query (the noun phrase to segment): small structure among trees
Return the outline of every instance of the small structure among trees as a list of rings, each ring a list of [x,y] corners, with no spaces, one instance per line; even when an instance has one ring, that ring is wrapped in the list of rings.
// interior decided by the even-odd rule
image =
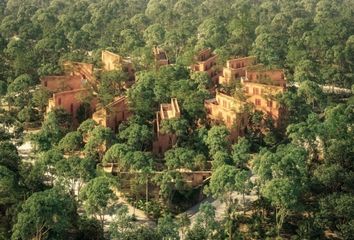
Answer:
[[[153,143],[153,152],[156,154],[162,154],[174,145],[175,145],[176,141],[177,141],[176,136],[173,132],[165,132],[161,131],[162,122],[167,120],[171,120],[180,118],[181,114],[178,102],[176,98],[172,98],[170,104],[162,104],[160,105],[160,109],[161,110],[156,113],[155,129],[156,139]]]

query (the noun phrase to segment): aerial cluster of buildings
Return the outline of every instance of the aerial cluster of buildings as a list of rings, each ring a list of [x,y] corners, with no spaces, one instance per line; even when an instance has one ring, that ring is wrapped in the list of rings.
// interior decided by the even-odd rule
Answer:
[[[88,63],[70,62],[63,62],[64,75],[60,76],[46,76],[41,79],[41,85],[52,93],[52,96],[49,100],[47,111],[48,112],[55,108],[62,108],[72,115],[72,120],[74,125],[78,126],[78,109],[84,104],[88,105],[93,119],[99,124],[117,130],[120,123],[127,120],[130,115],[127,105],[127,99],[123,96],[115,98],[112,103],[106,106],[102,106],[99,102],[93,90],[96,89],[99,84],[99,80],[96,78],[93,65]],[[128,74],[128,80],[126,83],[128,86],[132,84],[135,78],[133,66],[131,61],[111,52],[103,51],[102,54],[102,68],[97,71],[107,72],[121,69]]]
[[[213,124],[224,124],[230,131],[230,140],[234,140],[241,136],[243,136],[248,125],[248,116],[250,111],[260,111],[273,120],[275,126],[279,126],[284,115],[284,110],[277,100],[277,95],[286,91],[286,78],[282,69],[270,69],[261,64],[257,64],[256,58],[254,56],[239,58],[228,60],[221,73],[219,73],[216,64],[217,56],[209,49],[199,52],[198,58],[204,61],[197,61],[197,65],[192,65],[192,71],[199,72],[206,72],[212,78],[213,82],[217,79],[219,88],[216,89],[214,98],[205,101],[205,107],[209,121]],[[223,91],[223,87],[228,87],[228,86],[241,91],[242,97]]]
[[[225,67],[220,72],[217,66],[217,55],[213,53],[211,49],[204,49],[197,54],[194,63],[191,67],[191,72],[206,72],[216,87],[213,89],[214,98],[205,101],[205,106],[207,117],[211,124],[225,124],[230,131],[230,137],[232,141],[245,134],[248,122],[249,109],[257,110],[266,114],[274,120],[275,125],[279,125],[283,114],[283,109],[276,99],[277,94],[286,92],[286,81],[283,69],[269,69],[262,65],[257,63],[256,58],[252,56],[228,60]],[[107,107],[100,104],[94,90],[100,83],[96,76],[95,72],[106,72],[118,70],[124,71],[128,76],[128,80],[125,85],[128,89],[134,83],[135,79],[134,69],[131,60],[107,51],[102,51],[102,69],[94,69],[93,64],[73,62],[63,62],[64,75],[60,76],[46,76],[41,79],[41,85],[53,94],[48,103],[47,112],[55,108],[62,108],[72,115],[74,125],[78,125],[78,110],[83,103],[90,108],[92,119],[101,125],[117,131],[120,124],[128,119],[131,115],[126,96],[117,96]],[[161,155],[175,144],[177,140],[174,134],[161,131],[162,121],[181,118],[181,113],[177,98],[172,98],[170,103],[162,103],[154,121],[154,134],[155,138],[152,145],[152,151],[157,155]],[[155,46],[153,51],[156,69],[169,64],[166,52]],[[237,86],[242,93],[243,97],[237,97],[223,90],[223,86]]]

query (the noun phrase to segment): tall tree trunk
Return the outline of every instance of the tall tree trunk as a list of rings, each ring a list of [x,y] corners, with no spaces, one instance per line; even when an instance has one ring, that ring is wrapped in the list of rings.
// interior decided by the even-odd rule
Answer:
[[[146,186],[144,187],[146,187],[145,191],[146,197],[146,202],[150,201],[149,200],[149,180],[148,175],[146,181]]]

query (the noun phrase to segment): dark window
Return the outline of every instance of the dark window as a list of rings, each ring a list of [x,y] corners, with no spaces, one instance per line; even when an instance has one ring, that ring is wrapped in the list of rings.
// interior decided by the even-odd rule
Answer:
[[[261,100],[260,99],[256,99],[255,101],[255,105],[260,106],[261,104]]]
[[[72,103],[70,106],[70,111],[72,115],[74,111],[74,107]]]
[[[60,97],[58,100],[58,105],[60,106],[62,102]]]
[[[47,87],[47,81],[44,81],[44,86]]]
[[[272,108],[273,104],[273,102],[271,101],[267,101],[267,106],[271,108]]]

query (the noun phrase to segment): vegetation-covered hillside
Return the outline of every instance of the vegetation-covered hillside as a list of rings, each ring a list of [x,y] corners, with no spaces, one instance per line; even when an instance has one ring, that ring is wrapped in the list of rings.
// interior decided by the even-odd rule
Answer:
[[[63,239],[283,239],[354,239],[354,99],[353,95],[354,71],[354,0],[96,0],[0,0],[0,239],[26,240]],[[277,128],[260,112],[250,113],[247,134],[235,143],[227,141],[229,130],[223,125],[209,125],[203,101],[212,97],[212,92],[208,91],[212,84],[207,75],[188,71],[196,53],[203,48],[212,48],[218,56],[217,67],[221,69],[229,58],[254,55],[262,63],[271,68],[285,69],[288,86],[287,91],[276,99],[287,109],[283,127]],[[137,82],[126,91],[117,79],[126,79],[121,72],[99,75],[101,83],[94,92],[103,105],[107,105],[115,96],[126,95],[132,110],[132,118],[120,125],[117,133],[87,118],[85,108],[81,108],[80,128],[73,129],[70,114],[61,109],[45,114],[50,93],[39,86],[41,76],[62,74],[62,61],[70,60],[91,63],[98,69],[102,64],[100,56],[102,50],[108,50],[130,58],[135,66]],[[154,135],[154,119],[160,103],[169,103],[171,98],[177,98],[181,109],[181,118],[164,122],[160,131],[176,135],[176,145],[161,157],[151,153]],[[192,225],[187,215],[181,213],[197,201],[202,194],[221,200],[226,206],[225,216],[221,220],[216,218],[215,207],[203,203]],[[178,170],[210,171],[211,176],[207,186],[190,189]],[[122,192],[129,204],[144,211],[152,223],[146,226],[129,214],[128,209],[117,201],[117,191]],[[156,69],[152,52],[153,45],[165,49],[172,65]],[[124,177],[105,173],[101,167],[106,164],[115,164],[119,170],[131,176],[128,189]],[[24,141],[30,141],[34,147],[30,157],[20,156],[17,149]],[[38,129],[32,134],[25,134],[24,129]],[[244,204],[246,196],[258,199]],[[241,196],[235,200],[235,191]],[[155,186],[156,194],[149,186]],[[114,216],[109,222],[108,214]]]

